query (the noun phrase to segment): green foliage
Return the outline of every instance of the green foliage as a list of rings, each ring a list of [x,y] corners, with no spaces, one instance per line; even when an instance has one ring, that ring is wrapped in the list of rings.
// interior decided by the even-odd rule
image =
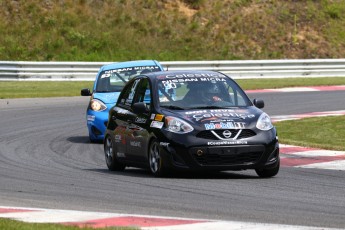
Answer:
[[[342,0],[298,1],[269,0],[265,1],[251,0],[230,0],[216,1],[194,0],[124,0],[114,1],[84,0],[44,1],[34,0],[24,1],[0,0],[0,60],[63,61],[121,61],[145,58],[164,61],[179,60],[212,60],[257,59],[314,58],[343,58],[345,54],[345,43],[344,39],[345,29],[345,5]]]
[[[325,10],[326,14],[332,19],[340,19],[342,16],[344,12],[342,5],[334,4],[330,4],[332,5],[327,5],[327,6]]]
[[[204,2],[204,0],[182,0],[193,8],[195,9],[199,9],[202,5]]]

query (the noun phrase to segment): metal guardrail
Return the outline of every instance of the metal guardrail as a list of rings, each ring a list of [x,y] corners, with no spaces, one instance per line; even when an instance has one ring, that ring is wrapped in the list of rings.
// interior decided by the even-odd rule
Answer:
[[[341,77],[345,76],[345,59],[305,59],[303,60],[254,60],[232,61],[164,61],[160,62],[166,70],[210,70],[219,71],[228,74],[236,79],[265,78],[311,77]],[[93,81],[99,68],[104,65],[112,62],[48,62],[0,61],[0,81],[12,81],[16,80],[43,81],[49,80],[58,81]]]

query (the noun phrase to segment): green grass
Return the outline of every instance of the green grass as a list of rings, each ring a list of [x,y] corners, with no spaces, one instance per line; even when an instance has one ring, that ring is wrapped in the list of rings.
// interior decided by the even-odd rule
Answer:
[[[299,120],[283,121],[275,123],[278,131],[279,142],[284,144],[288,144],[300,146],[312,147],[324,149],[334,150],[345,151],[345,143],[344,139],[345,135],[345,116],[331,116],[327,117],[307,118]]]
[[[15,81],[5,82],[0,81],[0,99],[11,98],[26,98],[49,97],[55,97],[76,96],[80,96],[80,92],[82,88],[92,88],[94,82],[52,82],[48,81],[40,82]]]
[[[294,78],[272,79],[254,79],[240,80],[236,80],[236,81],[240,86],[246,90],[259,89],[268,89],[288,87],[309,86],[320,86],[341,85],[345,85],[345,77],[325,77],[323,78]]]
[[[85,82],[66,81],[64,82],[53,82],[47,81],[43,82],[29,81],[12,81],[8,82],[4,81],[0,81],[0,99],[15,98],[26,98],[49,97],[80,96],[80,90],[83,88],[92,88],[93,84],[91,81]],[[306,86],[338,85],[345,85],[345,77],[336,77],[332,78],[299,78],[277,79],[258,79],[236,80],[244,90],[258,89],[279,88],[283,87]]]
[[[83,228],[75,226],[67,226],[59,224],[50,224],[32,223],[28,223],[12,220],[10,219],[0,218],[0,229],[5,230],[93,230],[96,228],[87,227],[83,227]],[[116,227],[110,227],[108,228],[97,228],[97,230],[134,230],[139,228]]]

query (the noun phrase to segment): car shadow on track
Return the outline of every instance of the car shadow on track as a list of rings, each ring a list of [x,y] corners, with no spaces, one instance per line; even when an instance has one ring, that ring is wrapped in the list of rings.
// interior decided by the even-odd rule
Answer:
[[[68,137],[66,140],[72,143],[81,144],[102,144],[102,141],[96,142],[92,142],[90,141],[88,136],[71,136],[73,137]]]
[[[110,175],[114,175],[126,177],[139,177],[144,178],[167,179],[260,179],[255,173],[250,175],[249,171],[235,171],[213,172],[173,172],[168,175],[164,177],[157,178],[151,174],[149,170],[142,169],[136,168],[129,168],[123,171],[110,171],[106,169],[84,169],[86,170],[105,174]]]

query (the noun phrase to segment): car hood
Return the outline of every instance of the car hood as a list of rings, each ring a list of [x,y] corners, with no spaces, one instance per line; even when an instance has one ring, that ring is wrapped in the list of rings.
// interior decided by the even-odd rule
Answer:
[[[115,104],[119,96],[120,92],[108,92],[106,93],[95,93],[93,94],[93,98],[96,99],[101,100],[103,103],[108,104]]]
[[[245,108],[223,109],[210,109],[175,111],[170,111],[172,116],[180,117],[188,121],[195,126],[198,126],[202,129],[210,130],[213,129],[239,129],[250,128],[256,125],[257,120],[263,112],[259,109],[253,106]]]

